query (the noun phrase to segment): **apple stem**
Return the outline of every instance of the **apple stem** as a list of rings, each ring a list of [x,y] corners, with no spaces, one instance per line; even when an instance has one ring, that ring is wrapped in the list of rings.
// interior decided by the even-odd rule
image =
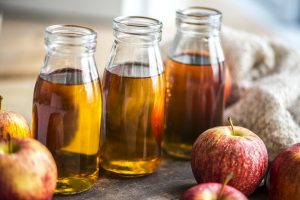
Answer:
[[[2,102],[3,98],[0,94],[0,111],[2,108]]]
[[[235,136],[235,133],[232,120],[231,117],[228,117],[228,122],[231,127],[233,136]]]
[[[11,137],[9,133],[7,133],[8,149],[8,153],[12,153],[13,151],[12,142],[11,141]]]
[[[225,187],[228,183],[233,177],[233,172],[230,172],[226,177],[223,183],[219,193],[218,196],[217,200],[222,200],[222,198]]]

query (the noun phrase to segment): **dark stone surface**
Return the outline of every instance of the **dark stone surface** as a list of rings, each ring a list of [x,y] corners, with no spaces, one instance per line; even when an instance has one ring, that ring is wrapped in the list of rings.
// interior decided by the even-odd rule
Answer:
[[[80,194],[67,196],[55,196],[54,200],[70,199],[75,200],[89,199],[94,200],[128,200],[156,200],[179,199],[182,193],[190,187],[196,184],[196,183],[191,170],[189,161],[177,160],[167,157],[163,159],[163,160],[158,170],[154,173],[148,176],[137,178],[117,178],[103,171],[100,172],[100,178],[92,188],[86,192]],[[265,188],[261,186],[249,200],[260,200],[267,199]]]

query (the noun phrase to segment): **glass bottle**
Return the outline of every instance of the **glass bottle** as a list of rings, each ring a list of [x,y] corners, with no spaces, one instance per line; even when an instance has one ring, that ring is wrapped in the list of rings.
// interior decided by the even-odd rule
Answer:
[[[101,149],[101,166],[106,170],[122,176],[140,176],[152,173],[159,165],[161,158],[161,148],[164,119],[164,107],[165,83],[164,68],[160,53],[159,44],[161,37],[162,23],[155,19],[144,17],[132,16],[115,18],[113,22],[113,27],[115,39],[112,48],[108,64],[105,69],[103,81],[104,109],[103,123],[103,143]]]
[[[176,12],[176,18],[177,32],[170,49],[166,65],[166,78],[167,82],[166,97],[166,124],[165,131],[164,148],[168,154],[176,157],[190,159],[192,146],[198,136],[204,131],[215,126],[221,125],[222,121],[224,105],[224,74],[225,70],[224,61],[224,57],[219,36],[222,14],[218,11],[213,9],[200,7],[190,7]]]
[[[55,159],[58,170],[58,177],[57,186],[55,193],[69,194],[81,192],[86,190],[94,183],[98,176],[99,166],[99,151],[100,127],[102,112],[102,98],[100,81],[95,62],[94,55],[96,44],[96,32],[91,29],[84,27],[72,25],[54,25],[47,27],[45,34],[45,44],[47,53],[45,59],[35,86],[33,101],[33,109],[32,130],[35,138],[45,145],[50,151]]]

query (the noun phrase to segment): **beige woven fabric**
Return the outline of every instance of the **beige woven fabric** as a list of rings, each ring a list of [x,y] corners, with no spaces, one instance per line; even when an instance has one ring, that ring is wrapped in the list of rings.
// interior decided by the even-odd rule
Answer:
[[[280,41],[265,38],[252,34],[230,29],[225,27],[222,32],[222,43],[225,55],[226,62],[231,72],[233,81],[233,86],[232,97],[233,103],[230,107],[226,109],[225,116],[231,116],[236,125],[242,126],[248,128],[261,137],[267,147],[269,155],[269,159],[273,160],[282,149],[300,141],[300,54]]]

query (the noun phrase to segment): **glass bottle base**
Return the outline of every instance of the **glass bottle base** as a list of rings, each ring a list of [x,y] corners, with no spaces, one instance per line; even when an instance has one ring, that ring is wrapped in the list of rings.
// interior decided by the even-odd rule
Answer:
[[[141,161],[135,161],[119,160],[115,160],[103,161],[101,164],[102,168],[116,175],[124,177],[136,177],[148,175],[152,173],[156,170],[159,165],[161,161],[161,159],[151,159],[153,160]]]
[[[164,150],[165,150],[167,154],[173,157],[178,158],[189,160],[191,158],[192,146],[193,145],[181,144],[165,144],[164,146]]]
[[[58,178],[57,183],[56,189],[55,190],[55,194],[64,195],[75,194],[83,192],[88,190],[96,181],[98,177],[99,169],[94,173],[86,177],[72,177],[62,178]]]

